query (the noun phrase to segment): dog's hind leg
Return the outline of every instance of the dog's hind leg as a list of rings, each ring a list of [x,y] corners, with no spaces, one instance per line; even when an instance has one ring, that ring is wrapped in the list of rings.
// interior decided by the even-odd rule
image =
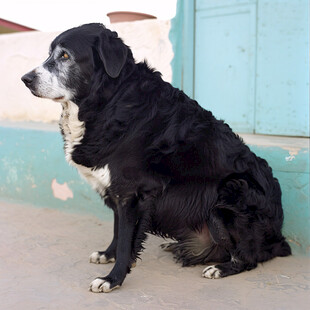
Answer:
[[[219,198],[216,204],[209,210],[209,214],[207,222],[214,243],[227,251],[230,255],[230,259],[222,263],[206,267],[203,271],[203,277],[212,279],[224,277],[239,273],[245,270],[250,270],[256,267],[259,260],[259,254],[262,249],[264,241],[264,233],[263,226],[264,221],[261,222],[258,216],[264,217],[264,214],[257,214],[266,200],[262,193],[250,187],[246,180],[242,179],[232,179],[223,184],[219,191]]]
[[[257,263],[250,264],[248,263],[244,263],[235,259],[231,258],[233,259],[229,262],[221,263],[222,264],[211,265],[207,267],[203,270],[202,276],[206,278],[213,279],[215,279],[225,277],[230,275],[237,274],[245,270],[250,270],[256,267]]]
[[[224,262],[206,267],[203,271],[202,276],[211,279],[215,279],[239,273],[245,270],[251,270],[257,266],[257,259],[255,256],[256,249],[253,240],[253,248],[249,245],[251,237],[251,233],[242,235],[242,232],[227,227],[225,221],[225,216],[223,220],[223,214],[226,212],[230,212],[229,207],[228,209],[220,208],[220,210],[213,210],[210,214],[210,218],[208,222],[208,226],[211,234],[216,245],[225,251],[227,260]],[[245,240],[238,240],[240,235]],[[214,260],[214,262],[219,262],[218,260]]]

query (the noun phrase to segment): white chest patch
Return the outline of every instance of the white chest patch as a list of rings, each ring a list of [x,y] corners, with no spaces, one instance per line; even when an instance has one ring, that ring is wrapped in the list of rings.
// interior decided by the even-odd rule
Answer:
[[[76,145],[79,145],[85,133],[85,124],[78,119],[78,110],[79,112],[78,106],[74,103],[70,101],[62,103],[63,109],[62,115],[60,121],[60,125],[64,133],[65,141],[65,153],[66,159],[70,165],[76,165],[72,160],[72,153]]]
[[[85,124],[78,119],[78,107],[74,102],[68,101],[69,102],[62,103],[63,107],[62,115],[60,121],[60,125],[64,133],[65,147],[65,157],[69,164],[77,168],[81,176],[86,179],[95,190],[102,196],[104,196],[106,190],[111,184],[110,170],[107,163],[103,168],[96,169],[96,167],[91,168],[75,163],[72,159],[72,154],[76,146],[80,144],[84,136],[85,132]]]

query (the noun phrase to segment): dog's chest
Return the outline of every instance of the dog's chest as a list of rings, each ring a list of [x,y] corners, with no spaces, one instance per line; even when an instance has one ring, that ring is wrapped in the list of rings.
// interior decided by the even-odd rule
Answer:
[[[79,120],[78,115],[79,110],[77,105],[72,102],[67,102],[62,104],[63,106],[63,111],[60,120],[60,126],[63,132],[65,145],[64,147],[66,160],[67,160],[69,164],[77,168],[81,176],[86,179],[95,190],[102,196],[104,196],[106,189],[110,186],[111,182],[110,171],[107,163],[104,167],[99,168],[95,167],[86,167],[80,164],[78,164],[72,159],[72,155],[76,147],[81,144],[86,131],[85,124]]]

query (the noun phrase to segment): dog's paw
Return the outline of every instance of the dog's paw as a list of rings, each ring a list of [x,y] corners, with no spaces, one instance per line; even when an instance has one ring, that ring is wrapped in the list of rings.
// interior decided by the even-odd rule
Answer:
[[[95,280],[91,282],[89,289],[89,291],[96,293],[106,293],[110,292],[115,289],[120,287],[120,285],[117,285],[113,287],[111,287],[111,283],[103,278],[96,278]]]
[[[219,269],[214,266],[216,265],[214,265],[206,267],[203,271],[202,276],[209,279],[217,279],[222,277],[221,274],[220,270]]]
[[[102,264],[106,264],[111,262],[115,262],[115,258],[110,258],[108,259],[104,252],[94,252],[90,255],[89,260],[90,263]]]

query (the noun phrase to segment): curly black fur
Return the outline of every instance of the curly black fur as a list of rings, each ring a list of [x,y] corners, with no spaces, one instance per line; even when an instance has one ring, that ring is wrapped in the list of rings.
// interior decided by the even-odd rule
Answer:
[[[79,120],[85,123],[85,133],[80,144],[76,146],[72,154],[73,162],[96,170],[108,164],[111,174],[111,183],[103,197],[106,203],[115,213],[115,235],[108,254],[116,258],[116,264],[109,276],[105,278],[114,286],[121,284],[143,247],[147,232],[174,239],[178,242],[172,247],[176,258],[185,265],[204,264],[212,261],[223,262],[215,266],[220,270],[221,277],[254,268],[259,263],[277,256],[290,255],[290,248],[281,233],[283,218],[280,187],[266,161],[256,156],[224,121],[215,119],[211,112],[204,109],[194,100],[162,79],[161,74],[144,63],[135,63],[131,51],[114,33],[98,24],[90,24],[69,30],[55,39],[51,47],[60,44],[73,51],[81,73],[73,78],[72,87],[77,91],[73,101],[79,108]],[[105,49],[114,54],[103,62]],[[111,62],[108,69],[106,62]]]

